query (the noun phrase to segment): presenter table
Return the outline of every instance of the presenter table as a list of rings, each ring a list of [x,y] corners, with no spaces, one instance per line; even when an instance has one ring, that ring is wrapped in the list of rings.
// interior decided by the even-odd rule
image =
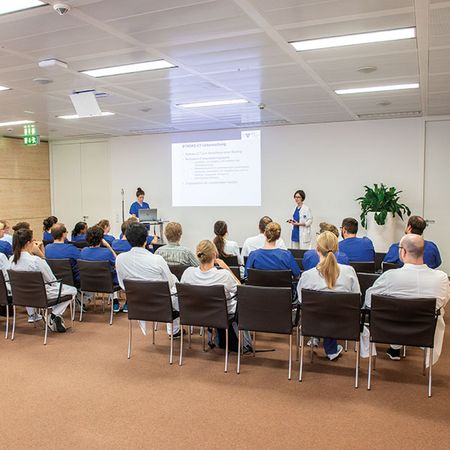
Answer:
[[[155,226],[154,227],[158,226],[159,228],[159,233],[157,233],[159,240],[159,242],[164,243],[164,223],[168,223],[170,221],[168,220],[159,220],[155,221],[140,221],[140,223],[142,223],[146,225],[149,225],[149,234],[151,234],[151,226]]]

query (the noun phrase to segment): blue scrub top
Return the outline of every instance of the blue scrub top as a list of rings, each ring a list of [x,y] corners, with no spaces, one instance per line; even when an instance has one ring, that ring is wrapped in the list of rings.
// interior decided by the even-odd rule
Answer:
[[[291,241],[294,242],[299,242],[300,238],[300,227],[298,226],[293,226],[291,237]],[[300,212],[301,208],[296,207],[293,214],[293,220],[297,222],[301,221],[300,220]]]
[[[115,237],[111,235],[107,234],[103,236],[103,238],[110,246],[112,243],[115,239]]]
[[[6,254],[5,255],[8,259],[13,253],[11,244],[9,242],[0,240],[0,253]]]
[[[320,260],[319,256],[315,250],[309,250],[304,253],[303,258],[302,264],[305,271],[310,269],[316,267]],[[345,253],[337,251],[335,254],[337,262],[344,265],[349,265],[349,258]]]
[[[434,242],[425,240],[424,243],[424,254],[423,256],[424,262],[429,268],[435,269],[440,266],[442,262],[438,248]],[[401,266],[403,266],[403,262],[399,259],[399,242],[391,245],[387,253],[384,258],[384,262],[399,264]]]
[[[127,240],[123,239],[115,239],[112,243],[111,245],[114,251],[117,252],[125,252],[129,251],[132,247],[130,243]]]
[[[46,231],[44,231],[43,234],[43,240],[48,241],[52,241],[54,240],[52,234],[50,232]]]
[[[253,251],[249,254],[245,268],[245,276],[247,276],[247,269],[252,268],[263,270],[291,270],[294,277],[297,278],[300,274],[300,269],[291,252],[287,250],[275,248],[277,249],[258,249]]]
[[[80,257],[81,252],[78,248],[71,244],[61,243],[54,243],[48,244],[45,248],[45,257],[49,259],[68,259],[70,260],[73,276],[75,282],[80,282],[79,271],[77,261]]]
[[[141,206],[136,200],[130,207],[129,213],[130,215],[134,215],[137,217],[139,217],[138,211],[141,209],[149,209],[150,207],[149,203],[143,202]]]
[[[372,241],[366,237],[360,238],[356,237],[352,237],[343,240],[339,242],[339,251],[345,253],[348,257],[349,261],[375,261],[375,252]]]
[[[74,242],[85,242],[86,240],[86,234],[79,234],[81,235],[73,236],[73,234],[71,240]]]
[[[115,261],[116,259],[114,255],[108,248],[102,247],[86,247],[81,250],[80,258],[78,258],[82,260],[93,261],[110,261],[111,271],[113,275],[113,280],[114,284],[118,284],[117,275],[115,269]]]

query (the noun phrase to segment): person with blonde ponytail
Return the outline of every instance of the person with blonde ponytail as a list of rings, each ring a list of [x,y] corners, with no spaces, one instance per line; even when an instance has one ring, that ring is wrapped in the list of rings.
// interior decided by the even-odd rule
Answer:
[[[301,302],[301,290],[304,289],[330,291],[360,293],[360,288],[357,276],[355,271],[352,266],[339,264],[336,259],[335,253],[338,251],[338,239],[335,234],[329,231],[325,231],[318,236],[316,248],[319,258],[319,264],[315,267],[304,272],[298,283],[298,294],[299,302]],[[326,354],[330,360],[334,360],[340,355],[343,350],[342,346],[337,344],[336,339],[324,338],[324,349]],[[318,339],[315,338],[311,341],[311,345],[318,346]]]

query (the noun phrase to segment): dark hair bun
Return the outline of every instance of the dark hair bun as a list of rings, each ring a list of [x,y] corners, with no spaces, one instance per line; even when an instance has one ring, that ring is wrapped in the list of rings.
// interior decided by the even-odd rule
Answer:
[[[140,196],[141,195],[145,195],[145,193],[141,187],[138,187],[136,191],[136,197]]]

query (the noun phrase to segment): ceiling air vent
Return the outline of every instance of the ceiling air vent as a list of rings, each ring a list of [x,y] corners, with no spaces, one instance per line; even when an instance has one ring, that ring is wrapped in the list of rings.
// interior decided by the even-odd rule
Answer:
[[[363,120],[366,119],[380,119],[399,118],[421,117],[422,113],[421,111],[411,111],[407,112],[391,112],[383,113],[363,114],[359,114],[358,117]]]
[[[172,127],[160,127],[158,128],[134,129],[128,131],[132,134],[151,134],[166,133],[179,131],[176,128]]]
[[[287,125],[291,123],[286,120],[269,120],[265,121],[261,121],[245,122],[241,122],[235,123],[233,124],[239,127],[249,127],[268,126],[272,126]]]
[[[93,133],[89,134],[83,134],[67,135],[63,136],[66,138],[75,139],[88,139],[103,138],[107,138],[112,136],[111,134],[101,133]]]

